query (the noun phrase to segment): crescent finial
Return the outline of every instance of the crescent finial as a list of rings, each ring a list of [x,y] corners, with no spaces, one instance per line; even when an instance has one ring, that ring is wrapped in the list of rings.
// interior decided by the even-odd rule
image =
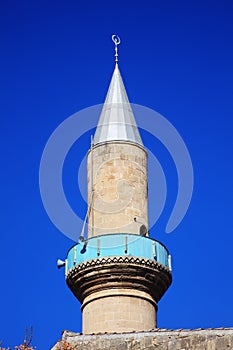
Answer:
[[[115,46],[115,61],[117,64],[118,60],[118,45],[119,45],[121,41],[119,36],[114,34],[112,36],[112,41],[114,42]]]

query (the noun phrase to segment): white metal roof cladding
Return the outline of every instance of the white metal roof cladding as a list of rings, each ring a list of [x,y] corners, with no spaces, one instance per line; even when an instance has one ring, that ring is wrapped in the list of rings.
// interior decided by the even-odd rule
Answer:
[[[111,81],[105,101],[100,117],[94,137],[93,143],[94,145],[98,144],[102,142],[120,140],[125,141],[129,141],[137,143],[143,145],[137,126],[131,106],[128,99],[127,95],[117,63],[116,64]]]

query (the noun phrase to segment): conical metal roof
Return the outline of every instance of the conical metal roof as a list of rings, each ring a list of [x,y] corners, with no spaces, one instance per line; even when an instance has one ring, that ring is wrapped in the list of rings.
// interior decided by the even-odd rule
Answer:
[[[110,141],[116,141],[118,140],[135,142],[141,145],[143,145],[137,126],[131,106],[129,102],[125,88],[122,79],[118,66],[117,61],[116,64],[111,81],[105,101],[100,117],[94,137],[93,144],[95,145],[103,142]]]

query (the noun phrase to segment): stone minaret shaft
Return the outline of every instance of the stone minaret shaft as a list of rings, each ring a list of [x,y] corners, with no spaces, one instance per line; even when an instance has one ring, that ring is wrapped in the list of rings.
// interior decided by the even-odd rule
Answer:
[[[123,83],[117,61],[115,68],[91,148],[88,154],[88,239],[72,247],[68,253],[66,268],[68,285],[82,304],[83,322],[83,333],[114,332],[125,332],[146,330],[156,328],[156,319],[157,303],[171,283],[170,261],[167,249],[159,242],[148,237],[148,200],[147,167],[147,153],[143,145]]]
[[[88,238],[99,235],[114,233],[130,233],[139,234],[140,226],[143,224],[147,229],[148,223],[147,159],[147,153],[143,146],[127,96],[117,64],[115,68],[109,89],[101,115],[94,139],[93,146],[90,150],[88,156],[88,201],[89,205],[88,228]]]

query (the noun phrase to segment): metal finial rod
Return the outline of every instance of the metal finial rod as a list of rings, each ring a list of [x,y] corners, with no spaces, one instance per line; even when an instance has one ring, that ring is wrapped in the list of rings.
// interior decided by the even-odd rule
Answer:
[[[112,34],[112,41],[114,42],[115,46],[115,62],[118,62],[118,45],[119,45],[121,41],[119,36],[114,34],[113,36]]]

